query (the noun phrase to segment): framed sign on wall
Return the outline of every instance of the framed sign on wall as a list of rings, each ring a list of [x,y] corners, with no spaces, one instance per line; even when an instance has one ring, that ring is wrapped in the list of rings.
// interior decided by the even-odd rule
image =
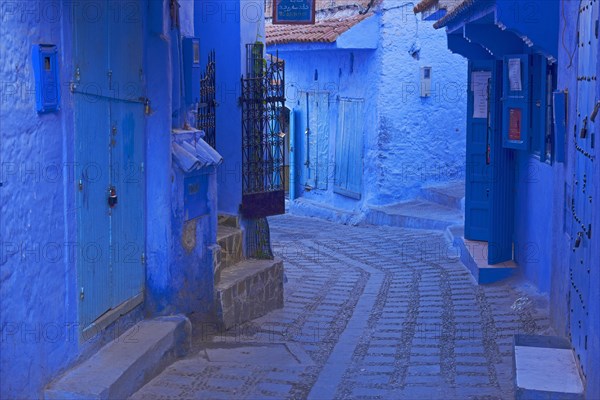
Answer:
[[[315,24],[315,16],[316,0],[273,0],[273,24]]]

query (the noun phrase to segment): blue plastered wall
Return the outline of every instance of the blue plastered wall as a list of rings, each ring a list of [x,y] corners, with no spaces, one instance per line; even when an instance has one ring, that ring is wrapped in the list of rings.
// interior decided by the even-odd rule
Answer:
[[[372,204],[383,204],[415,197],[422,185],[464,180],[466,129],[467,61],[460,56],[451,53],[447,48],[447,40],[444,32],[433,28],[432,22],[424,21],[413,13],[413,2],[385,0],[382,4],[380,43],[378,53],[381,62],[378,95],[378,122],[375,135],[370,138],[366,169],[370,175],[367,185],[367,201]],[[420,98],[420,67],[432,67],[431,97]],[[408,51],[420,49],[418,60]]]
[[[578,23],[578,10],[580,1],[563,1],[561,5],[558,69],[558,90],[568,90],[568,113],[565,163],[558,163],[553,166],[553,188],[554,196],[553,210],[551,214],[553,226],[551,240],[554,249],[550,279],[550,289],[551,319],[558,334],[568,337],[570,312],[568,300],[570,287],[569,270],[570,255],[572,250],[572,242],[565,230],[565,218],[571,218],[570,209],[565,210],[566,197],[565,189],[570,190],[564,185],[569,185],[573,174],[571,161],[577,153],[571,136],[576,119],[577,85],[577,67],[578,59],[576,50]],[[600,399],[600,318],[600,238],[596,231],[592,235],[592,253],[589,277],[590,281],[588,333],[588,362],[583,367],[587,374],[586,385],[586,398],[591,399]],[[600,195],[600,163],[595,162],[593,187],[593,198],[598,199]],[[595,207],[592,217],[592,227],[600,227],[600,209]],[[600,132],[600,118],[597,118],[594,127],[594,132]],[[597,77],[600,73],[600,63],[597,63]],[[600,82],[597,82],[597,93],[600,93]]]
[[[0,7],[2,44],[1,48],[0,137],[0,335],[0,398],[40,398],[44,387],[56,376],[79,360],[87,357],[108,341],[118,336],[143,316],[141,306],[102,332],[91,332],[81,337],[78,319],[78,302],[76,261],[79,253],[77,246],[74,158],[74,138],[72,104],[69,83],[72,76],[72,22],[70,5],[56,2],[28,1],[24,2],[1,2]],[[35,95],[31,55],[31,45],[40,43],[57,45],[61,95],[60,112],[37,114],[35,106]]]
[[[73,99],[68,87],[74,72],[71,50],[73,46],[72,2],[25,1],[0,3],[1,35],[0,142],[0,398],[42,398],[45,385],[119,335],[142,318],[177,312],[205,312],[212,304],[212,257],[207,249],[216,239],[216,172],[211,169],[207,197],[211,213],[198,224],[196,241],[200,250],[199,256],[191,260],[182,255],[180,241],[176,241],[182,224],[172,223],[181,219],[172,203],[181,188],[174,188],[171,151],[173,65],[168,1],[144,1],[139,2],[144,29],[143,43],[147,96],[151,102],[151,112],[146,121],[145,171],[146,175],[146,279],[145,302],[104,330],[81,334],[78,322],[79,293],[77,289],[77,230],[76,181],[74,171],[74,154]],[[57,44],[61,87],[61,108],[57,113],[37,114],[35,107],[35,96],[30,46],[37,43]],[[191,1],[182,8],[186,31],[193,33]],[[178,295],[186,290],[196,292],[192,298]]]

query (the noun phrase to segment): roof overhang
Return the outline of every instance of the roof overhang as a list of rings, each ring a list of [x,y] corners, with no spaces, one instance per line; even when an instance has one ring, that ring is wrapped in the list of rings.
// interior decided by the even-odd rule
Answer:
[[[481,51],[473,46],[480,46],[483,51],[491,57],[497,59],[509,54],[528,53],[539,53],[551,60],[556,60],[558,52],[558,35],[560,0],[458,0],[454,3],[450,3],[446,0],[445,5],[454,4],[447,13],[435,23],[434,27],[439,28],[446,27],[449,49],[470,58],[474,55],[482,55]],[[424,0],[420,5],[426,2],[429,8],[415,7],[415,11],[420,8],[424,12],[432,9],[440,0],[431,2]]]

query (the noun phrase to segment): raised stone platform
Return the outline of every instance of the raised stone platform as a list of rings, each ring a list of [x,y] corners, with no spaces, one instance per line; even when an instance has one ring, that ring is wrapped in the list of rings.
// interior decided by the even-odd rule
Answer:
[[[496,282],[507,278],[517,271],[517,266],[513,260],[493,265],[488,264],[488,242],[466,240],[462,237],[454,237],[454,245],[459,252],[461,261],[469,270],[479,284],[486,284]]]
[[[426,186],[421,189],[420,196],[425,200],[452,208],[462,210],[463,200],[465,196],[465,182],[460,181],[458,182],[452,182],[441,185],[434,185]]]
[[[217,317],[225,330],[242,323],[259,317],[273,310],[283,307],[283,263],[280,259],[270,260],[264,260],[248,259],[221,270],[220,279],[215,285]]]
[[[463,213],[458,209],[449,207],[422,199],[418,199],[386,206],[372,206],[367,213],[367,222],[376,225],[381,225],[394,226],[417,229],[440,230],[444,230],[450,226],[463,224]]]
[[[227,268],[234,265],[243,259],[242,248],[242,233],[241,229],[223,225],[219,225],[217,233],[217,242],[221,248],[221,255],[220,264],[216,272],[216,276],[223,269]]]
[[[78,399],[123,399],[127,398],[160,373],[178,358],[185,356],[191,348],[191,324],[187,318],[181,315],[164,317],[141,321],[118,338],[109,343],[87,360],[68,371],[61,377],[49,385],[44,394],[44,399]]]
[[[520,335],[516,335],[514,339],[515,391],[515,399],[520,400],[584,400],[584,389],[575,357],[568,340],[560,337]]]

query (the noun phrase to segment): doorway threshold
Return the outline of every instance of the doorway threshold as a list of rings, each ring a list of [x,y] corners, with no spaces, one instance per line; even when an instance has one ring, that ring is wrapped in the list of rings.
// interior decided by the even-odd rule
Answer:
[[[517,270],[518,266],[513,260],[493,265],[488,264],[488,242],[484,241],[474,241],[466,239],[463,237],[454,237],[454,245],[460,253],[461,262],[467,267],[474,277],[478,284],[489,284],[503,280],[513,275]]]

